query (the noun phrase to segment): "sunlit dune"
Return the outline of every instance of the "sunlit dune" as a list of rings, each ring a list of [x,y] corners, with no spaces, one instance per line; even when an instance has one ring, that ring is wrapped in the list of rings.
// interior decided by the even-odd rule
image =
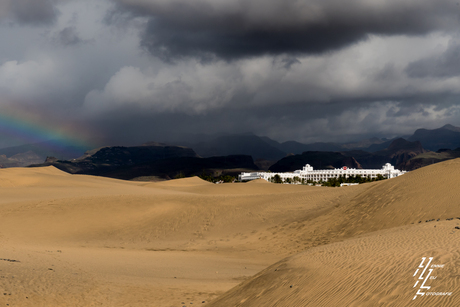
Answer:
[[[458,180],[460,172],[460,158],[426,167],[394,179],[368,184],[367,189],[350,200],[341,201],[336,209],[321,217],[327,217],[322,225],[323,231],[316,231],[317,239],[322,238],[328,242],[343,241],[313,248],[277,263],[227,293],[210,305],[215,306],[409,306],[460,306],[460,297],[455,294],[460,282],[460,207],[459,198],[460,184]],[[421,261],[422,257],[434,257],[436,263],[445,265],[444,269],[438,271],[439,278],[435,281],[430,281],[432,288],[429,292],[453,292],[453,296],[429,296],[412,300],[418,289],[413,287],[417,279],[412,275]],[[300,235],[303,241],[314,238]]]
[[[257,184],[269,184],[269,182],[263,179],[258,179],[250,181],[246,184],[252,185]]]
[[[195,176],[195,177],[177,179],[175,180],[165,181],[147,184],[147,186],[160,187],[191,187],[205,185],[212,185],[212,183]]]
[[[460,285],[460,248],[459,231],[453,231],[454,227],[460,224],[458,220],[433,223],[426,223],[422,225],[400,227],[340,242],[313,248],[278,262],[234,288],[210,304],[210,306],[377,306],[460,306],[460,298],[457,293]],[[420,274],[413,276],[424,257],[434,257],[432,264],[443,265],[443,268],[434,269],[433,280],[429,279],[426,284],[430,289],[423,291],[426,295],[414,298],[423,280],[414,288]],[[426,294],[432,293],[452,293],[444,296]]]

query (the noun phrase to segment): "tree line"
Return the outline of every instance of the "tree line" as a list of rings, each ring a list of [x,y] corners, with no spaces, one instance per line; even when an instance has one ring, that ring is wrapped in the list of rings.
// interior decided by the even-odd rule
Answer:
[[[372,178],[369,176],[353,175],[348,177],[342,176],[330,178],[326,181],[320,181],[306,180],[297,176],[291,178],[287,178],[283,180],[280,175],[276,174],[268,180],[271,182],[276,183],[301,184],[314,185],[319,184],[323,186],[335,187],[339,187],[343,183],[356,183],[360,184],[368,182],[378,181],[388,179],[379,173],[376,178]]]

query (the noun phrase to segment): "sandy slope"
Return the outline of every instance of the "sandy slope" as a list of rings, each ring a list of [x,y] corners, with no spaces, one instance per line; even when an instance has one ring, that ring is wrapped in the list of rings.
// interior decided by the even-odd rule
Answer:
[[[425,222],[425,220],[460,216],[458,200],[460,161],[452,160],[421,169],[395,179],[345,188],[331,188],[272,184],[260,181],[243,184],[211,184],[196,177],[156,183],[129,182],[83,175],[69,175],[54,168],[0,170],[0,259],[0,277],[0,306],[16,306],[180,306],[191,303],[203,305],[246,280],[211,304],[215,306],[353,306],[377,306],[392,303],[401,307],[413,293],[411,282],[417,259],[429,253],[452,266],[458,260],[455,250],[459,233],[450,233],[456,221]],[[439,287],[451,288],[457,285],[458,273],[438,283]],[[436,298],[444,305],[448,298]],[[288,268],[280,273],[277,266]],[[276,265],[261,271],[279,260]],[[256,278],[250,277],[260,271]]]
[[[281,258],[305,247],[301,242],[295,242],[295,238],[279,237],[274,232],[275,227],[289,225],[299,219],[305,221],[333,209],[338,199],[355,195],[357,190],[346,190],[299,186],[285,186],[262,183],[213,185],[196,178],[151,184],[128,182],[89,176],[69,175],[51,167],[38,169],[0,169],[0,258],[21,261],[17,262],[0,261],[0,289],[8,294],[0,297],[0,307],[3,303],[18,306],[89,306],[93,305],[118,306],[177,306],[184,302],[206,302],[241,282]],[[272,238],[284,243],[274,245]]]
[[[430,166],[391,180],[370,184],[367,189],[352,199],[341,203],[336,210],[330,212],[320,218],[328,217],[329,222],[324,222],[323,227],[329,227],[328,231],[318,232],[318,237],[330,242],[346,240],[340,243],[334,243],[310,249],[305,252],[284,260],[268,268],[253,278],[233,289],[210,305],[215,306],[460,306],[460,254],[460,230],[454,228],[460,225],[460,158]],[[439,279],[431,283],[433,287],[431,291],[453,292],[452,297],[434,296],[412,299],[416,292],[415,284],[416,278],[412,276],[422,257],[434,257],[434,263],[445,264],[446,268],[439,271]],[[363,238],[351,238],[366,234]]]
[[[241,284],[210,304],[210,306],[381,306],[460,306],[459,288],[460,284],[460,230],[453,231],[454,226],[459,225],[460,220],[455,220],[400,227],[345,241],[317,247],[285,259],[269,267],[249,280]],[[413,288],[419,275],[413,276],[423,257],[434,257],[432,264],[445,264],[443,268],[434,269],[435,280],[428,280],[426,285],[432,288],[424,291],[425,295],[414,298],[420,286]],[[425,292],[451,292],[452,296],[428,296]]]

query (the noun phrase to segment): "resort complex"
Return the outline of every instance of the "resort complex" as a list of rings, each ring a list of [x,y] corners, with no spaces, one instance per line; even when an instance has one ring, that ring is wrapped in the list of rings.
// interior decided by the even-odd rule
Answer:
[[[247,181],[257,179],[264,179],[271,182],[277,174],[283,182],[324,182],[334,178],[346,178],[359,176],[363,178],[376,179],[379,177],[388,178],[393,178],[403,174],[406,172],[394,168],[390,163],[386,163],[381,169],[363,169],[349,168],[345,166],[341,168],[331,169],[314,170],[313,167],[308,164],[305,165],[302,170],[297,170],[293,172],[276,173],[270,172],[256,172],[246,173],[244,172],[239,175],[239,181]]]

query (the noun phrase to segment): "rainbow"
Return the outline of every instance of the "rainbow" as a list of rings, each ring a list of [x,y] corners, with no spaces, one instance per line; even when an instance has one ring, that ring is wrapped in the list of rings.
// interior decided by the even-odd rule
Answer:
[[[46,118],[41,116],[39,112],[19,112],[16,107],[13,111],[11,108],[2,106],[0,116],[0,137],[2,136],[19,141],[24,144],[35,144],[41,146],[45,152],[47,148],[51,152],[66,152],[71,155],[70,151],[80,152],[97,147],[94,143],[88,141],[90,133],[84,129],[77,129],[69,123],[54,123]]]

